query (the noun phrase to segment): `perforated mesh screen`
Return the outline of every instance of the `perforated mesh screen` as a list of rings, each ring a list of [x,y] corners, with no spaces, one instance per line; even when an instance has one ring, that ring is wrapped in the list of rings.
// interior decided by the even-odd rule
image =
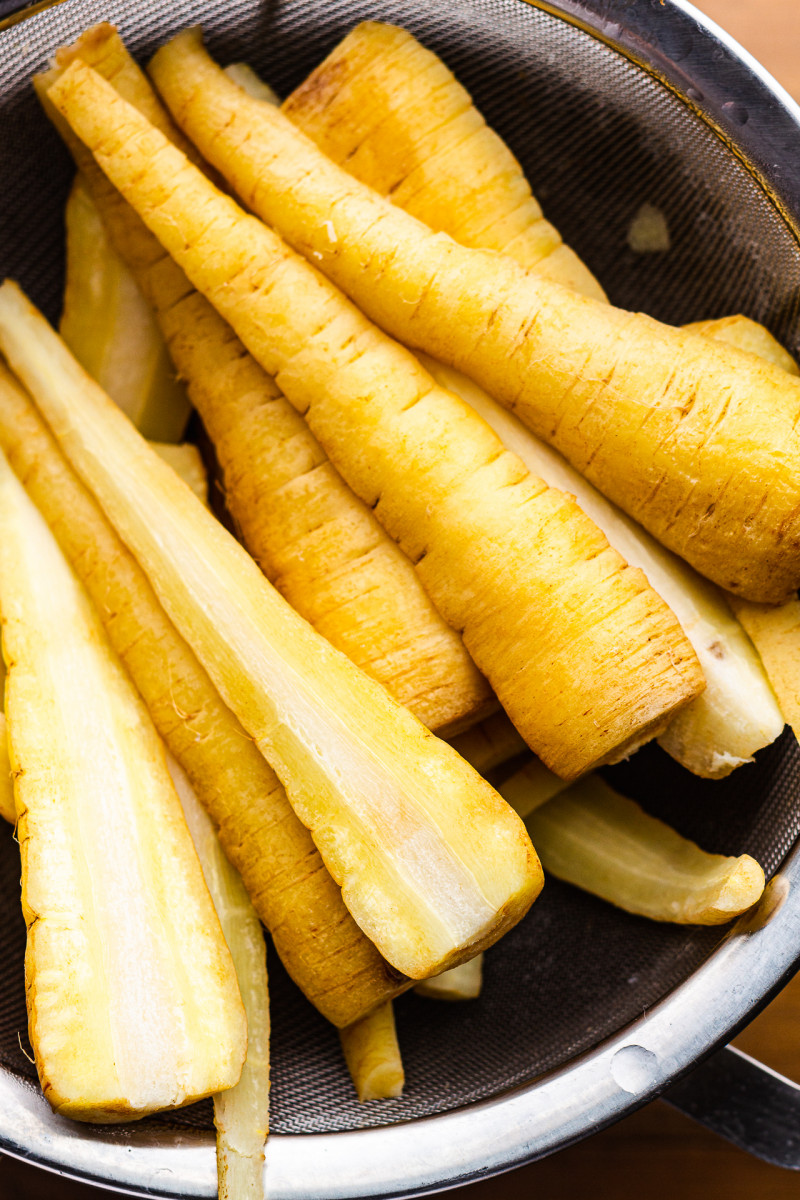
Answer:
[[[517,0],[293,0],[277,4],[238,0],[131,0],[115,14],[134,53],[147,56],[171,31],[202,21],[213,52],[224,61],[247,58],[281,94],[291,90],[359,19],[379,18],[404,24],[448,62],[522,161],[548,215],[603,281],[613,301],[677,323],[741,310],[764,322],[793,350],[799,349],[800,254],[791,233],[741,163],[670,93],[606,46]],[[447,1110],[496,1093],[559,1065],[636,1018],[690,973],[713,949],[721,933],[663,927],[622,914],[551,879],[527,920],[487,955],[485,991],[479,1002],[455,1006],[405,996],[396,1006],[408,1087],[403,1100],[362,1106],[354,1101],[335,1035],[289,982],[272,955],[274,1024],[273,1129],[277,1132],[323,1131],[381,1124]],[[62,208],[72,169],[40,112],[27,81],[58,45],[110,13],[105,0],[68,0],[0,35],[2,131],[0,158],[4,211],[0,240],[0,271],[15,276],[53,319],[57,318],[62,284]],[[653,747],[608,774],[622,789],[713,851],[753,853],[773,872],[798,833],[797,796],[800,762],[793,740],[789,735],[727,781],[707,785],[693,779]],[[23,1075],[33,1074],[24,1054],[23,925],[19,914],[17,849],[9,831],[0,833],[0,900],[3,964],[0,974],[0,1062]],[[673,243],[669,253],[636,257],[625,245],[629,220],[645,200],[665,212]],[[202,1104],[170,1118],[172,1124],[210,1122],[210,1107]]]

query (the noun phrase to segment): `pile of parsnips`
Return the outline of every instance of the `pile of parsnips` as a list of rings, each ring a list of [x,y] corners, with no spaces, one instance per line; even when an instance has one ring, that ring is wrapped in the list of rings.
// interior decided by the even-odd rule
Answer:
[[[715,584],[734,590],[752,631],[771,628],[772,615],[746,603],[783,601],[800,580],[798,440],[800,385],[782,366],[722,344],[720,330],[678,331],[615,309],[540,213],[514,161],[440,62],[401,30],[360,26],[280,111],[219,70],[190,31],[159,50],[150,71],[186,142],[108,25],[89,32],[36,85],[82,170],[73,229],[98,219],[152,308],[171,357],[217,448],[229,508],[259,569],[111,402],[11,282],[0,288],[0,344],[14,374],[0,380],[0,442],[41,517],[4,464],[0,479],[7,536],[0,585],[9,675],[6,712],[22,852],[31,1033],[43,1086],[55,1108],[82,1119],[124,1119],[231,1087],[244,1059],[244,1024],[225,944],[206,902],[155,730],[186,772],[292,976],[343,1035],[354,1078],[363,1078],[375,1045],[389,1044],[393,1065],[373,1092],[396,1093],[400,1075],[387,1001],[416,981],[438,976],[440,993],[475,991],[475,956],[521,918],[542,885],[538,862],[520,818],[455,750],[428,733],[466,729],[500,702],[525,742],[496,722],[454,741],[482,769],[528,744],[541,757],[503,785],[553,871],[628,908],[661,919],[721,922],[751,906],[764,886],[757,863],[705,854],[593,779],[561,787],[657,735],[678,760],[707,778],[725,775],[778,735],[784,722],[759,660]],[[147,986],[164,999],[160,1087],[149,1088],[152,1055],[137,1055]],[[192,884],[192,897],[165,898],[166,827]],[[110,896],[119,874],[138,917],[111,938]],[[67,291],[64,333],[83,359],[81,306]],[[709,579],[704,581],[595,491],[592,483]],[[154,965],[141,991],[131,989],[125,954]],[[512,410],[592,480],[588,483],[495,401]],[[768,669],[780,696],[792,665],[781,651]],[[158,806],[138,775],[143,760],[158,777]],[[469,983],[440,973],[472,964]],[[218,171],[251,212],[219,189]],[[436,356],[422,362],[400,343]]]

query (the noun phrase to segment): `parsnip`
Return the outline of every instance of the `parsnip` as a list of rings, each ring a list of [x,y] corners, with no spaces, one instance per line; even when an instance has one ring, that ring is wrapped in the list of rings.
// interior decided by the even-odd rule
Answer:
[[[517,161],[475,108],[470,97],[441,60],[404,29],[376,22],[364,22],[356,26],[285,102],[282,111],[333,160],[435,230],[443,231],[464,245],[506,252],[524,267],[597,299],[606,298],[600,284],[544,216]],[[249,92],[249,88],[227,68],[228,74]]]
[[[739,349],[755,354],[794,375],[800,374],[800,369],[794,359],[763,325],[741,314],[717,319],[701,321],[688,324],[684,328],[727,343]]]
[[[60,332],[79,361],[131,418],[145,436],[167,442],[178,441],[183,434],[191,408],[184,386],[178,381],[153,315],[134,279],[114,249],[80,174],[74,184],[66,207],[66,284]]]
[[[376,1099],[398,1098],[402,1094],[405,1077],[397,1039],[393,1007],[391,1003],[386,1003],[358,1022],[339,1031],[344,1056],[359,1099],[362,1103]]]
[[[220,692],[281,778],[295,811],[307,825],[356,922],[395,968],[411,978],[422,978],[463,962],[496,940],[523,916],[541,888],[540,867],[520,819],[475,771],[301,619],[271,587],[247,554],[212,516],[75,361],[60,340],[13,282],[0,287],[0,347],[39,405],[74,465],[93,489],[111,522],[138,558],[165,609],[194,650]],[[90,69],[75,61],[68,72]]]
[[[143,697],[158,731],[191,779],[233,864],[238,870],[288,972],[313,1004],[334,1024],[347,1025],[408,985],[389,967],[353,921],[308,832],[296,816],[279,781],[233,713],[225,705],[201,664],[164,612],[143,572],[72,470],[27,395],[0,364],[0,445],[54,532],[62,548],[93,599],[111,641]]]
[[[522,423],[461,374],[424,356],[423,362],[438,383],[456,392],[488,422],[508,448],[520,456],[528,468],[550,485],[574,494],[581,508],[598,526],[630,565],[641,568],[657,593],[670,605],[698,656],[706,682],[706,690],[678,714],[658,739],[663,748],[690,771],[707,778],[723,778],[781,735],[784,721],[762,663],[738,621],[733,617],[725,595],[664,548],[643,529],[603,497],[556,452],[537,439]]]
[[[265,943],[261,925],[240,876],[228,860],[216,835],[211,821],[197,799],[186,776],[173,758],[168,764],[183,811],[226,942],[230,950],[247,1019],[247,1053],[240,1079],[233,1088],[214,1096],[214,1118],[217,1131],[217,1159],[220,1200],[264,1200],[264,1147],[269,1127],[269,1051],[270,1025]]]
[[[215,446],[223,475],[228,507],[246,544],[272,583],[315,628],[377,680],[433,730],[454,734],[497,706],[487,684],[471,660],[458,633],[450,629],[435,610],[411,564],[329,463],[324,451],[270,377],[259,367],[210,304],[198,293],[108,181],[68,128],[65,135],[115,243],[154,309],[180,375],[188,382],[192,399]],[[104,24],[58,52],[61,63],[85,54],[103,70],[113,66],[113,79],[170,139],[182,140],[112,27]],[[39,91],[60,73],[57,69],[38,79]]]
[[[800,602],[795,598],[778,607],[757,604],[729,595],[730,605],[758,651],[778,700],[783,714],[796,736],[800,738]],[[793,374],[798,374],[797,364],[765,327],[742,315],[712,321],[698,322],[692,327],[708,336],[728,341],[740,349],[760,355]]]
[[[7,724],[5,714],[0,712],[0,817],[15,826],[17,820],[10,761],[8,747]]]
[[[451,745],[480,773],[484,775],[498,766],[523,753],[527,750],[526,744],[505,714],[501,712],[486,719],[458,736],[449,739]]]
[[[415,992],[428,998],[452,1001],[475,999],[479,996],[482,988],[483,958],[482,954],[469,961],[440,975],[421,982],[415,986]]]
[[[566,781],[547,769],[538,759],[532,759],[498,786],[500,793],[522,818],[526,819],[534,811],[564,790],[568,785]]]
[[[157,1110],[184,1104],[237,1083],[246,1052],[246,1023],[234,971],[167,768],[162,747],[144,707],[105,638],[99,621],[43,520],[0,455],[0,602],[8,674],[6,706],[22,862],[22,905],[28,929],[26,976],[30,1033],[43,1092],[55,1110],[74,1119],[105,1122],[135,1119]]]
[[[381,334],[358,311],[259,222],[238,210],[85,64],[75,60],[48,95],[99,153],[99,163],[225,316],[308,421],[347,480],[417,564],[421,579],[445,619],[463,632],[465,644],[526,741],[562,776],[575,776],[594,763],[624,753],[655,732],[703,686],[696,660],[670,612],[647,586],[641,573],[629,570],[571,500],[536,481],[464,403],[437,387],[412,356]]]
[[[151,441],[151,445],[161,458],[169,464],[204,504],[208,504],[208,478],[199,448],[193,443],[172,444]]]
[[[615,791],[595,775],[580,781],[532,813],[525,821],[536,840],[547,871],[630,912],[656,920],[684,924],[715,925],[729,921],[755,904],[764,890],[764,872],[751,856],[728,857],[707,853]]]
[[[240,87],[254,98],[277,105],[280,101],[276,94],[257,74],[246,62],[236,62],[225,67],[226,74]]]
[[[718,342],[581,296],[522,268],[505,255],[462,247],[391,204],[331,162],[274,107],[249,98],[205,55],[198,31],[188,31],[158,50],[150,69],[176,120],[251,207],[349,294],[371,318],[398,339],[466,372],[561,452],[604,493],[709,579],[751,599],[773,602],[784,600],[800,581],[800,383],[775,367]]]

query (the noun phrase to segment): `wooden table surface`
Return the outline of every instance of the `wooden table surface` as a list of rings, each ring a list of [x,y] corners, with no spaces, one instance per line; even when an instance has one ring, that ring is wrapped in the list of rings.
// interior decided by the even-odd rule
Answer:
[[[610,1129],[548,1159],[500,1177],[446,1193],[453,1200],[527,1200],[535,1194],[551,1200],[584,1200],[598,1193],[618,1200],[769,1200],[796,1200],[800,1195],[800,1178],[760,1162],[722,1141],[662,1103],[655,1102]],[[738,39],[800,102],[800,0],[695,0],[696,6]],[[790,1077],[800,1081],[800,975],[736,1041],[741,1048]],[[96,1200],[103,1193],[25,1166],[7,1158],[0,1158],[0,1200]]]

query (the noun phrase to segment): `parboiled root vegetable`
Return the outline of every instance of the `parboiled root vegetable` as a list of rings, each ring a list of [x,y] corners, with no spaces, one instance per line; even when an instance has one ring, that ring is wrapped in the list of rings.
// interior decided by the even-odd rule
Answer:
[[[800,582],[800,383],[775,367],[695,333],[675,329],[579,295],[523,269],[506,256],[463,247],[394,206],[331,162],[274,107],[249,98],[204,53],[198,31],[187,31],[158,50],[150,69],[175,118],[253,209],[340,286],[378,323],[394,336],[464,371],[565,455],[600,490],[707,577],[751,600],[782,601]]]
[[[114,249],[80,174],[75,181],[66,207],[66,283],[60,331],[74,355],[129,416],[146,437],[174,443],[183,435],[191,407],[183,385],[177,380],[166,347],[156,328],[154,316],[132,276]]]
[[[0,601],[8,675],[6,704],[22,863],[22,906],[28,928],[26,979],[30,1033],[43,1093],[57,1112],[75,1119],[104,1122],[136,1119],[156,1110],[182,1105],[237,1083],[247,1043],[246,1021],[233,967],[166,765],[163,748],[142,703],[106,639],[98,619],[45,523],[0,455]]]
[[[365,1102],[376,1099],[398,1098],[402,1094],[405,1078],[396,1032],[392,1003],[386,1003],[358,1022],[339,1031],[343,1053],[359,1100]]]
[[[150,441],[151,447],[169,464],[205,505],[208,503],[208,477],[198,445],[189,442],[177,444]]]
[[[421,978],[459,964],[498,939],[524,915],[542,885],[538,861],[519,817],[475,771],[301,619],[271,587],[247,553],[212,516],[74,360],[62,342],[14,284],[7,280],[0,289],[0,347],[39,405],[73,464],[91,485],[111,522],[138,558],[165,609],[194,650],[220,692],[275,769],[298,816],[307,825],[354,918],[385,958],[408,977]],[[75,61],[69,71],[90,69]]]
[[[800,374],[800,369],[794,359],[762,324],[740,314],[727,317],[690,323],[684,327],[688,330],[693,331],[729,344],[739,349],[755,354],[794,375]]]
[[[451,745],[477,770],[484,775],[498,766],[525,752],[528,747],[505,714],[501,712],[487,718],[463,733],[449,739]]]
[[[386,964],[349,915],[338,887],[323,864],[308,831],[297,818],[277,777],[218,693],[196,656],[168,619],[143,572],[66,461],[28,396],[0,363],[0,445],[39,508],[94,601],[112,643],[146,702],[155,726],[185,770],[213,820],[228,855],[242,875],[259,916],[269,928],[278,953],[292,978],[324,1015],[336,1025],[349,1024],[408,985]]]
[[[99,162],[180,262],[195,285],[203,289],[298,408],[307,410],[310,424],[346,478],[415,561],[428,592],[449,623],[463,630],[465,643],[524,738],[561,776],[574,776],[595,763],[626,752],[662,727],[674,712],[702,689],[699,667],[671,614],[637,572],[629,570],[570,499],[540,484],[463,403],[436,386],[411,355],[382,335],[346,300],[254,218],[245,216],[82,62],[75,61],[48,94],[99,153]]]
[[[404,29],[378,22],[364,22],[356,26],[285,102],[282,111],[335,162],[438,232],[443,231],[463,245],[506,252],[524,267],[595,298],[606,299],[599,283],[544,216],[517,161],[475,108],[470,97],[441,60]],[[241,80],[227,68],[227,73],[249,92],[250,79]]]
[[[198,293],[108,181],[70,130],[62,130],[118,250],[128,263],[155,312],[177,368],[212,439],[223,472],[227,504],[247,546],[273,584],[311,624],[434,730],[453,734],[497,705],[459,637],[436,612],[410,563],[328,461],[320,445],[268,375],[255,362],[210,304]],[[58,53],[61,64],[79,56],[109,72],[126,97],[174,141],[183,141],[112,26],[101,25]],[[37,78],[40,95],[59,69]]]
[[[0,817],[15,826],[17,820],[10,761],[8,747],[7,724],[5,714],[0,712]]]
[[[231,1088],[214,1096],[214,1118],[217,1131],[217,1163],[220,1200],[264,1200],[264,1146],[269,1126],[269,1053],[270,1023],[265,941],[261,925],[241,878],[227,858],[216,835],[211,821],[195,795],[187,777],[173,758],[168,764],[192,839],[232,958],[247,1019],[247,1054],[239,1081]]]
[[[582,780],[531,813],[526,822],[539,847],[545,870],[630,912],[655,920],[686,924],[716,925],[730,920],[755,905],[764,890],[764,872],[751,856],[728,857],[707,853],[662,822],[646,814],[637,804],[615,792],[596,775]]]
[[[461,395],[492,427],[507,447],[519,455],[529,469],[550,485],[574,494],[583,511],[595,522],[629,564],[641,568],[657,593],[670,605],[697,654],[706,680],[706,690],[678,714],[658,739],[662,747],[691,772],[707,778],[723,778],[779,736],[785,723],[762,664],[738,621],[732,615],[725,594],[656,542],[647,532],[608,501],[556,452],[540,441],[514,416],[491,399],[479,386],[453,370],[424,357],[423,361],[437,382]]]
[[[458,1001],[476,999],[480,994],[482,986],[483,968],[483,957],[482,953],[467,963],[417,984],[414,989],[416,993],[427,998],[451,1001]]]

